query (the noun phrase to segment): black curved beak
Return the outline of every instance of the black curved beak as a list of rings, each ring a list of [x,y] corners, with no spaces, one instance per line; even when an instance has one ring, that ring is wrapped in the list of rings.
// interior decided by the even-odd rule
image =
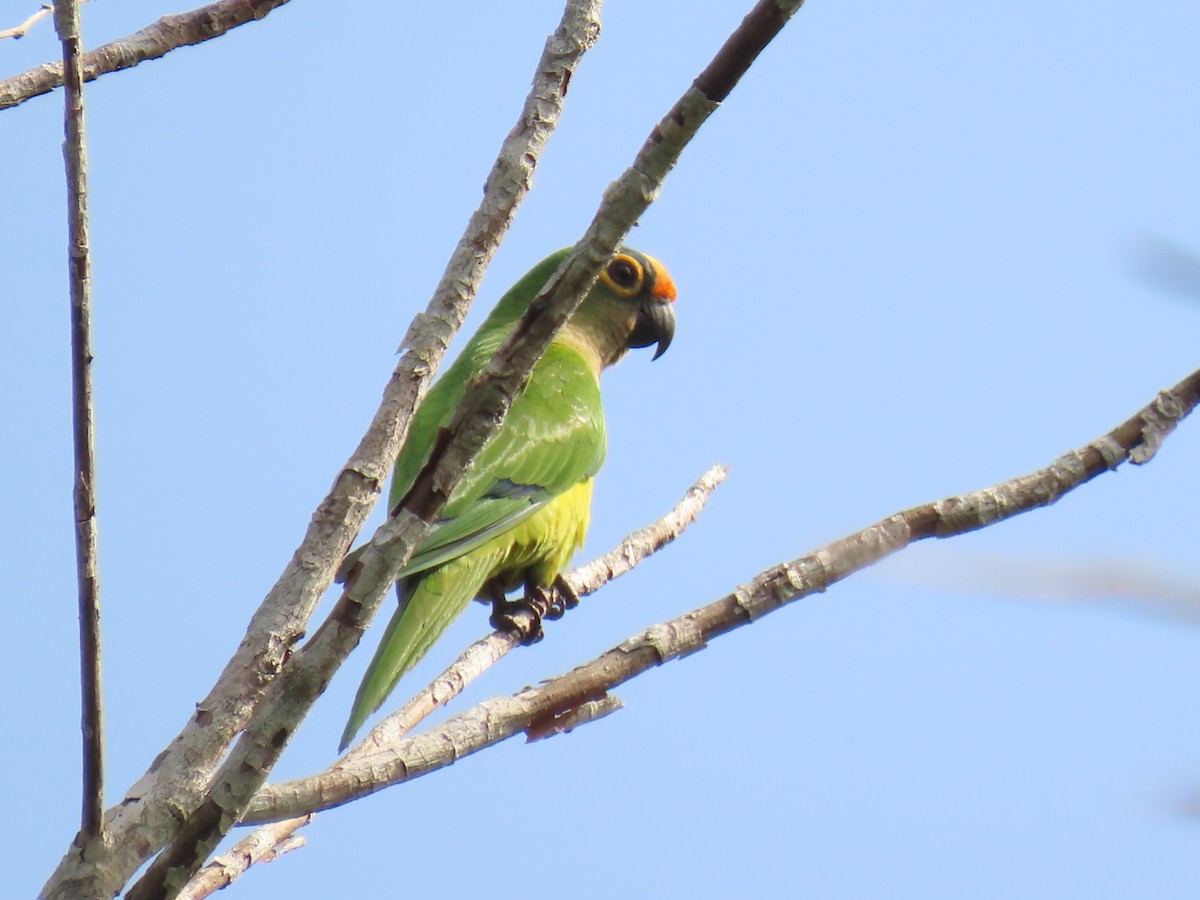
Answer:
[[[675,318],[672,303],[663,299],[651,298],[644,301],[640,306],[633,330],[628,339],[628,347],[633,348],[643,348],[653,344],[657,344],[656,350],[652,359],[656,359],[665,353],[671,343],[675,330]]]

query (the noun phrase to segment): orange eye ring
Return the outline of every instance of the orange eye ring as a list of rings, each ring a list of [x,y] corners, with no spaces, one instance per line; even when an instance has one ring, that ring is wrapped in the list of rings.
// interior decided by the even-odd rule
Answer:
[[[628,254],[617,253],[601,272],[600,280],[615,293],[620,297],[629,298],[636,296],[641,290],[645,280],[645,272],[640,262]]]

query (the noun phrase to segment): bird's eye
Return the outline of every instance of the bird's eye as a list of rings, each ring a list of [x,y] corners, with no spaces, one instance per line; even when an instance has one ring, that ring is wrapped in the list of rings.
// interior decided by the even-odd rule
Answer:
[[[631,288],[636,282],[637,278],[637,274],[633,266],[630,262],[624,260],[620,260],[611,264],[608,271],[610,276],[617,285],[624,288]]]
[[[614,258],[608,265],[603,273],[603,280],[609,283],[616,291],[625,296],[631,296],[639,290],[644,276],[641,266],[632,258],[622,254]]]

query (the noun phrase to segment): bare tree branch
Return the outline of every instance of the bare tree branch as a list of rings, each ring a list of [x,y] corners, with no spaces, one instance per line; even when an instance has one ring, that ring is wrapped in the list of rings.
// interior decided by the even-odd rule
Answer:
[[[305,838],[294,836],[297,830],[311,822],[314,816],[309,815],[290,819],[260,827],[226,853],[216,857],[198,873],[180,892],[178,900],[202,900],[228,886],[254,864],[275,861],[279,856],[305,845]]]
[[[264,17],[287,0],[222,0],[184,13],[164,16],[136,33],[101,46],[83,55],[81,66],[83,81],[91,81],[105,74],[132,67],[144,61],[160,58],[178,47],[194,45],[222,35],[233,28]],[[63,85],[63,66],[52,61],[0,82],[0,109],[12,107]]]
[[[340,766],[398,742],[426,717],[458,696],[467,686],[521,643],[521,630],[528,632],[533,627],[533,613],[526,608],[512,613],[524,628],[497,630],[469,646],[453,663],[425,688],[412,697],[403,707],[385,718],[358,744],[347,752],[334,766]],[[717,464],[704,473],[669,513],[650,525],[631,533],[613,550],[563,576],[580,599],[594,592],[611,580],[630,571],[644,559],[675,540],[699,516],[714,489],[726,479],[729,470]]]
[[[240,817],[243,809],[262,784],[298,725],[371,621],[404,562],[471,462],[503,420],[513,398],[557,332],[582,299],[633,223],[648,207],[688,142],[725,97],[769,42],[801,5],[802,0],[762,0],[728,39],[708,67],[656,127],[630,167],[608,190],[590,227],[524,315],[481,376],[474,381],[407,497],[367,544],[335,609],[309,642],[291,658],[279,681],[219,769],[204,799],[127,896],[131,900],[150,900],[171,895],[174,885],[187,880]]]
[[[428,306],[415,320],[404,340],[406,349],[384,391],[381,404],[366,434],[314,514],[304,539],[278,582],[253,617],[241,645],[210,692],[183,729],[107,817],[109,840],[103,847],[76,840],[43,890],[48,898],[113,895],[148,857],[154,854],[179,828],[178,810],[193,810],[211,781],[213,769],[263,697],[306,628],[313,609],[379,495],[405,433],[412,410],[424,394],[449,343],[464,318],[486,267],[529,187],[543,148],[558,121],[570,76],[598,36],[598,2],[572,2],[538,62],[534,82],[516,125],[506,138],[485,186],[484,200],[473,215]]]
[[[1053,503],[1070,491],[1126,461],[1145,463],[1147,446],[1158,442],[1200,402],[1200,369],[1106,435],[1059,458],[1049,466],[989,488],[927,504],[895,514],[808,555],[765,571],[732,593],[666,623],[656,625],[575,670],[509,697],[492,698],[433,729],[340,765],[320,775],[263,788],[243,813],[243,823],[253,824],[334,807],[450,765],[464,757],[520,733],[538,738],[565,721],[574,726],[577,709],[606,698],[611,689],[656,666],[704,649],[710,640],[829,586],[921,539],[957,536]]]
[[[80,69],[82,46],[78,0],[61,0],[55,11],[55,24],[62,46],[66,85],[64,97],[64,156],[68,201],[68,270],[70,299],[73,439],[74,445],[74,508],[80,642],[83,763],[82,833],[98,839],[103,831],[104,794],[103,775],[103,720],[101,679],[100,597],[95,484],[96,479],[91,366],[91,270],[88,223],[87,162],[82,75]]]
[[[24,37],[32,27],[44,18],[52,14],[54,10],[53,4],[46,3],[17,26],[0,31],[0,39],[10,38],[16,40]]]
[[[643,560],[675,540],[692,524],[707,504],[712,492],[728,477],[729,471],[724,465],[716,464],[703,473],[668,514],[650,525],[631,533],[613,550],[568,573],[565,577],[578,596],[582,597],[596,591],[610,581],[630,571]]]

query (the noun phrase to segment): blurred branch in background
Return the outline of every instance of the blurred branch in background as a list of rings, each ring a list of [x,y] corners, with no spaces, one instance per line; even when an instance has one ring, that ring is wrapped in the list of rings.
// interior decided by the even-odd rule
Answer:
[[[877,582],[952,593],[1057,603],[1100,604],[1139,614],[1165,617],[1200,626],[1200,581],[1148,560],[1102,558],[1092,559],[1052,559],[1018,555],[1010,557],[952,553],[938,555],[936,562],[930,558],[900,557],[872,577]]]
[[[1138,241],[1131,255],[1130,265],[1138,278],[1164,291],[1200,304],[1200,252],[1159,235],[1146,235]]]

